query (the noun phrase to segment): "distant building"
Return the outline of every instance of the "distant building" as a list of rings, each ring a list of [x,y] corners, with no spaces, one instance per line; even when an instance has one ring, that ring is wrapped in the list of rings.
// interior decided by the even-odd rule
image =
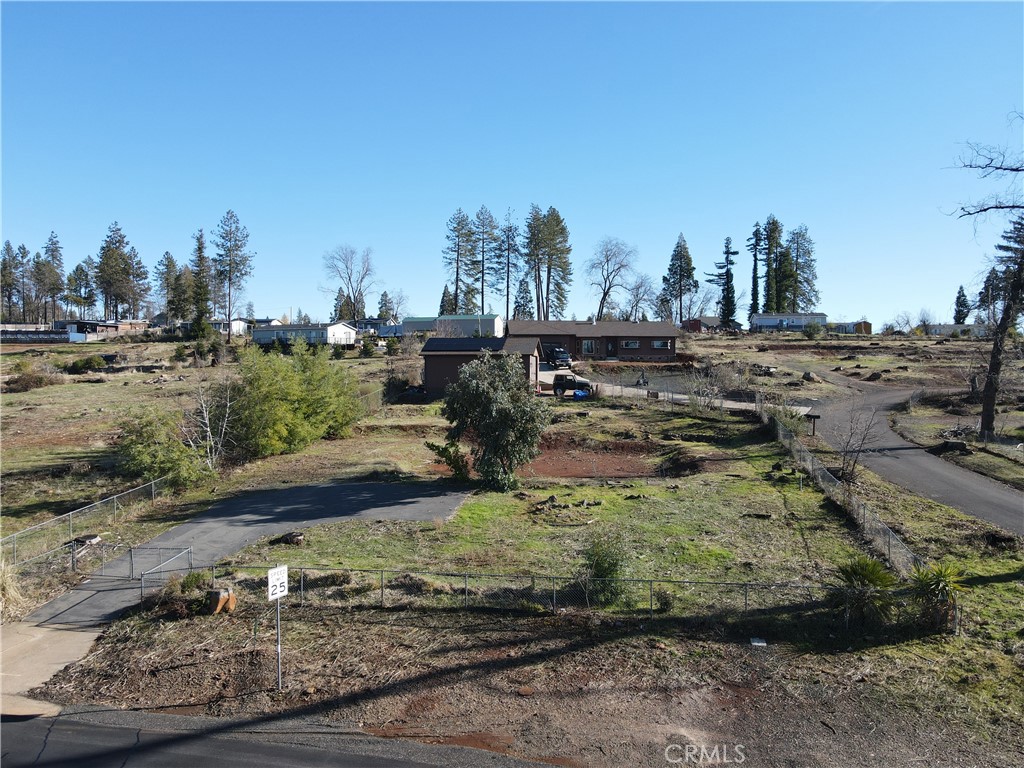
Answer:
[[[327,324],[281,324],[254,328],[252,332],[252,339],[254,343],[262,347],[268,347],[277,342],[283,345],[289,344],[296,339],[301,338],[311,345],[333,345],[354,346],[356,342],[356,331],[354,327],[346,323],[337,323]]]
[[[721,321],[719,317],[715,316],[703,316],[698,318],[694,318],[687,320],[683,327],[687,331],[691,333],[712,333],[721,330]]]
[[[434,333],[448,337],[501,337],[505,335],[505,322],[501,316],[494,314],[484,315],[444,315],[437,317],[403,317],[402,326],[405,334],[426,333]]]
[[[827,324],[827,329],[830,333],[843,334],[868,335],[872,335],[872,324],[865,320],[861,320],[853,322],[836,322]]]
[[[955,336],[964,337],[981,338],[991,336],[991,327],[985,323],[965,324],[948,324],[931,324],[926,327],[926,333],[930,336],[950,337]]]
[[[827,325],[827,315],[823,313],[756,313],[750,316],[750,332],[783,332],[787,331],[800,332],[810,325],[815,324],[824,329]]]
[[[670,362],[675,360],[678,330],[672,323],[664,322],[595,321],[588,322],[511,320],[508,324],[508,337],[538,337],[543,344],[553,344],[567,350],[574,359]]]

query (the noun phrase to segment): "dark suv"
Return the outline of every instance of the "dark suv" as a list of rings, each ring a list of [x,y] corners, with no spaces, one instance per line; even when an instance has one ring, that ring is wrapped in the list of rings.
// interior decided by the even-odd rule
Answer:
[[[571,368],[571,357],[567,351],[563,348],[554,346],[544,346],[545,359],[553,368]]]

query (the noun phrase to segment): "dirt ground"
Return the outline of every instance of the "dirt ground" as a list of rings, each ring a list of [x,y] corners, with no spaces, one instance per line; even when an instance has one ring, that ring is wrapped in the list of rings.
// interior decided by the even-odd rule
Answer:
[[[752,646],[747,638],[716,638],[714,630],[681,632],[670,624],[600,621],[589,615],[515,617],[480,614],[376,610],[327,613],[290,606],[284,611],[284,691],[277,692],[272,618],[255,621],[251,613],[150,622],[146,628],[125,624],[110,630],[88,657],[54,677],[40,693],[59,703],[82,702],[171,713],[240,716],[287,712],[352,724],[373,735],[470,746],[560,766],[663,766],[693,750],[705,749],[702,764],[744,763],[753,766],[1020,766],[1021,734],[985,745],[956,724],[893,704],[884,687],[885,677],[900,672],[843,652],[820,664],[785,645]],[[315,644],[318,654],[303,653]]]

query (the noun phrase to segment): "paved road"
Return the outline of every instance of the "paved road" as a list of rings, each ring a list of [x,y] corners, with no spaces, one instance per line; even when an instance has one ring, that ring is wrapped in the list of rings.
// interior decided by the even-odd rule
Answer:
[[[286,718],[237,721],[182,717],[144,713],[109,711],[66,715],[56,718],[3,718],[1,762],[5,768],[107,768],[118,765],[127,768],[191,768],[195,766],[301,768],[324,766],[347,768],[522,768],[537,765],[498,754],[460,747],[427,745],[412,741],[373,738],[341,726],[320,724]]]
[[[314,485],[246,493],[216,504],[206,512],[148,542],[135,556],[135,574],[156,565],[173,552],[191,546],[194,566],[213,564],[262,537],[279,535],[299,528],[351,519],[400,520],[430,521],[450,517],[465,499],[467,493],[440,483],[347,483]],[[79,626],[94,626],[109,622],[139,600],[139,582],[94,575],[90,580],[39,609],[25,619],[28,623]],[[123,577],[129,573],[131,562],[127,555],[105,566],[105,573]],[[187,562],[183,559],[174,564],[179,568]]]
[[[919,495],[936,501],[1020,535],[1024,535],[1024,494],[1014,489],[937,457],[900,437],[889,427],[888,412],[908,400],[913,392],[854,380],[828,372],[818,371],[819,375],[832,383],[850,389],[850,396],[833,398],[811,410],[821,416],[816,430],[833,448],[841,449],[844,435],[850,434],[851,417],[875,415],[870,434],[869,450],[862,456],[862,464],[883,478]]]

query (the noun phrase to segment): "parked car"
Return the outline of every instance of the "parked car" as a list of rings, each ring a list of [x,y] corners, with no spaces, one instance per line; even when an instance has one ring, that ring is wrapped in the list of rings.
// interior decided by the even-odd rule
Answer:
[[[556,397],[562,397],[567,392],[584,392],[589,396],[593,391],[592,385],[588,380],[571,373],[559,374],[554,375],[553,390]]]
[[[545,361],[555,368],[571,368],[571,357],[566,349],[551,344],[545,344],[543,347],[545,357]]]

